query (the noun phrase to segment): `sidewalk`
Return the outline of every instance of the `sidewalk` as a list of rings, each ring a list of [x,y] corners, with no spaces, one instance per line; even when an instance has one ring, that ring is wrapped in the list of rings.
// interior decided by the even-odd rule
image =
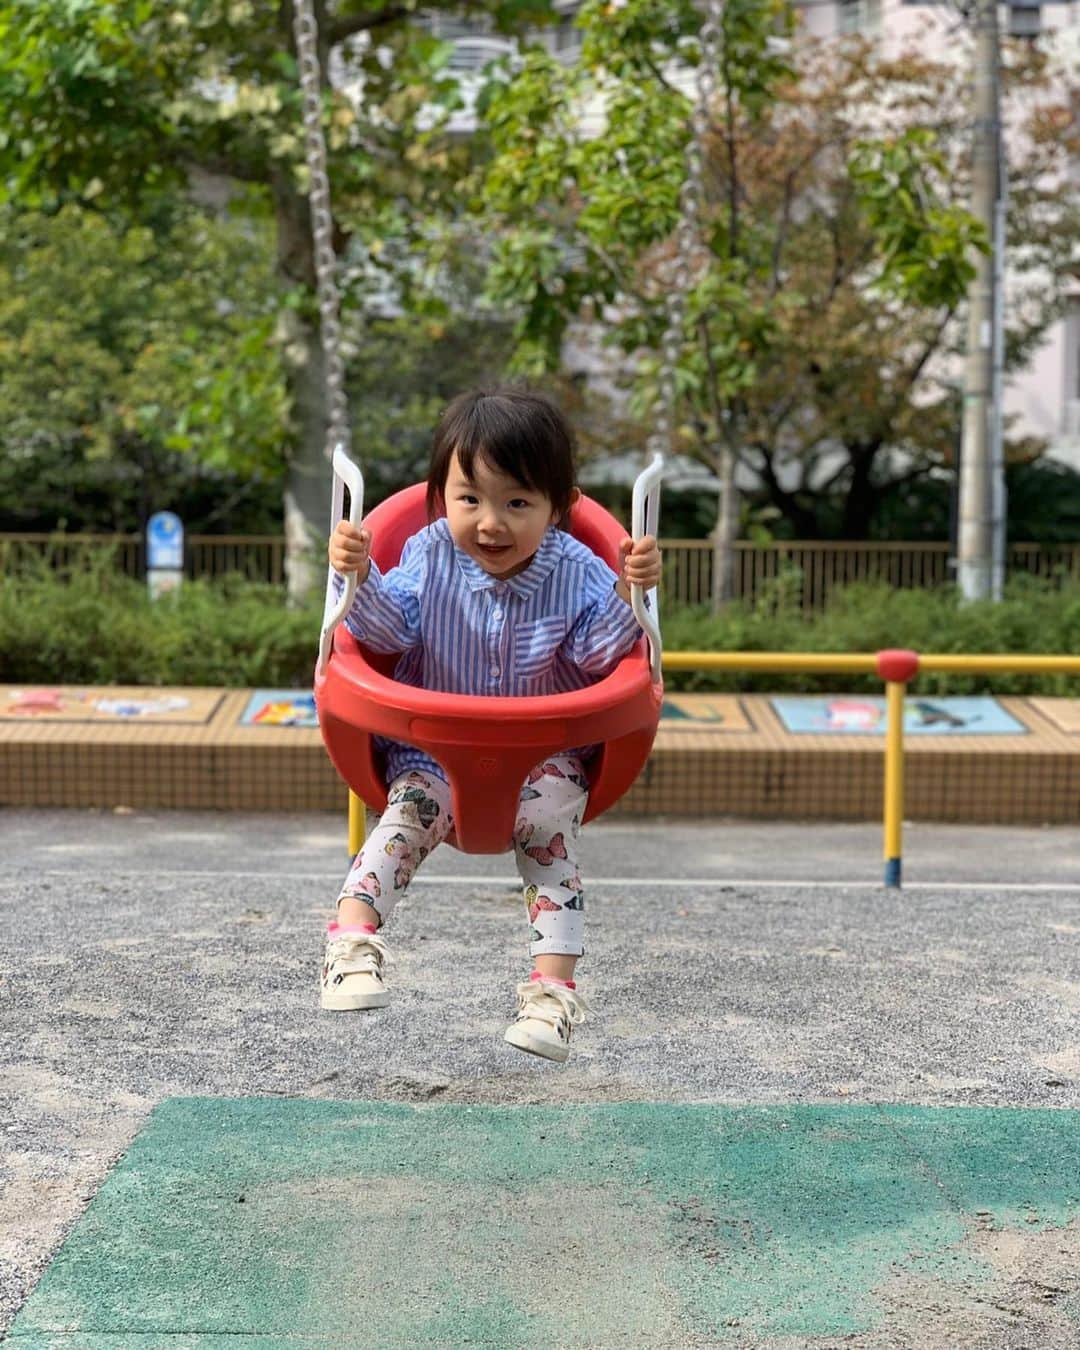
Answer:
[[[335,816],[127,815],[60,811],[0,813],[4,949],[0,1042],[6,1180],[0,1200],[0,1333],[25,1303],[12,1345],[209,1347],[243,1332],[258,1345],[552,1345],[543,1299],[566,1314],[567,1347],[633,1344],[635,1327],[655,1345],[930,1347],[1075,1346],[1080,1325],[1080,1189],[1073,1164],[1080,1145],[1080,831],[913,827],[907,833],[904,893],[880,890],[880,834],[876,827],[614,822],[585,830],[587,946],[579,984],[594,1008],[562,1070],[518,1054],[500,1040],[527,964],[524,917],[508,860],[438,852],[388,927],[394,1004],[374,1018],[319,1013],[315,986],[322,924],[344,866],[344,821]],[[351,1271],[374,1251],[385,1297],[347,1304],[356,1339],[327,1328],[327,1271]],[[246,1283],[228,1251],[263,1254]],[[166,1281],[123,1281],[153,1258]],[[69,1233],[72,1239],[32,1300],[26,1297]],[[642,1272],[653,1271],[650,1298],[636,1303]],[[395,1298],[403,1322],[380,1320]]]

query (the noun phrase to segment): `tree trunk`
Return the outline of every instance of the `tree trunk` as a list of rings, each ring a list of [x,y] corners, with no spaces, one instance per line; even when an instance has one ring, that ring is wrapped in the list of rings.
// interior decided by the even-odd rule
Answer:
[[[817,539],[820,533],[819,523],[813,508],[802,505],[795,492],[784,491],[780,483],[770,454],[764,447],[758,446],[761,456],[761,463],[754,466],[761,478],[766,491],[769,504],[777,508],[783,517],[791,524],[796,539]]]
[[[329,518],[329,506],[332,476],[325,444],[327,417],[323,356],[319,334],[309,323],[297,322],[286,346],[290,354],[286,364],[298,435],[289,460],[284,498],[285,566],[289,602],[301,603],[315,585],[321,585]]]
[[[327,530],[331,475],[326,449],[328,417],[323,354],[319,329],[306,312],[283,309],[279,330],[297,434],[288,462],[284,504],[285,568],[289,601],[300,604],[321,580],[321,567]],[[310,295],[315,291],[315,272],[308,206],[285,174],[278,174],[273,185],[277,232],[278,272],[286,286],[302,285]]]
[[[734,588],[734,543],[738,533],[739,515],[738,493],[735,484],[736,454],[733,446],[729,441],[721,449],[717,468],[720,487],[717,522],[713,532],[712,613],[719,613],[723,605],[732,600]]]
[[[865,539],[869,537],[869,523],[876,501],[876,495],[871,476],[875,458],[882,442],[876,441],[870,444],[850,445],[845,446],[851,465],[851,475],[841,522],[841,537],[848,539]]]

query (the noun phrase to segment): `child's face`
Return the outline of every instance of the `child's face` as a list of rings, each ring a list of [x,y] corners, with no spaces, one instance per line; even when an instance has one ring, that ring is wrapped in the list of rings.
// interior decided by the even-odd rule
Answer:
[[[451,459],[444,492],[447,520],[455,543],[491,576],[504,580],[523,571],[539,548],[547,528],[558,520],[549,498],[541,492],[525,487],[512,477],[490,467],[479,456],[474,460],[472,480],[466,477],[455,454]]]

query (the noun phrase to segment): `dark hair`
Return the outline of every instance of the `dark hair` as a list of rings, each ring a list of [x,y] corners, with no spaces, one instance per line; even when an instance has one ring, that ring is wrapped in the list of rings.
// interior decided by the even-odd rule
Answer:
[[[546,495],[561,518],[569,510],[574,484],[574,444],[572,431],[558,406],[547,395],[512,386],[473,389],[454,398],[444,411],[435,432],[427,482],[428,517],[434,518],[442,503],[451,460],[455,452],[464,474],[471,479],[477,457],[493,469],[510,476],[527,488]]]

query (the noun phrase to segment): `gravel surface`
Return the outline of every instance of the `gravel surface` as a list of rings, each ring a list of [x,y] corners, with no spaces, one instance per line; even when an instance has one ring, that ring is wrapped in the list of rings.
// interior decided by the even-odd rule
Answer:
[[[441,849],[387,927],[393,1004],[379,1015],[323,1014],[316,1004],[322,927],[345,864],[341,821],[328,817],[10,812],[0,814],[0,937],[0,1184],[0,1334],[155,1102],[176,1095],[286,1096],[495,1103],[645,1101],[752,1103],[851,1102],[1080,1108],[1080,831],[913,830],[908,871],[920,884],[900,895],[878,888],[879,833],[869,827],[615,822],[585,829],[586,947],[578,982],[593,1009],[563,1069],[519,1054],[501,1040],[514,1008],[514,983],[528,971],[527,929],[509,858],[470,858]],[[1025,1272],[1047,1262],[1046,1234],[1033,1234],[1002,1269],[1002,1298],[1020,1299],[1016,1327],[1038,1314],[1039,1350],[1075,1345],[1053,1321]],[[987,1323],[957,1315],[970,1339],[939,1339],[929,1312],[924,1337],[845,1344],[1010,1346],[1028,1344],[991,1302],[980,1305]],[[1061,1234],[1073,1284],[1080,1262],[1080,1228]]]

